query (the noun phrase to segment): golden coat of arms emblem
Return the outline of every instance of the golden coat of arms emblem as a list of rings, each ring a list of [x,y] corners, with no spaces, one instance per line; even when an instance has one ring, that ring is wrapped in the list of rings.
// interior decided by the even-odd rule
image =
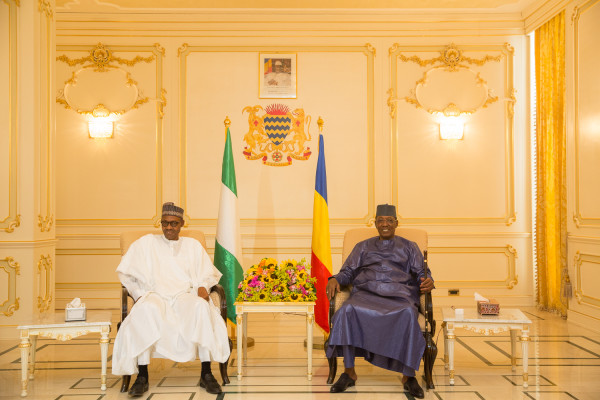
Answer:
[[[308,160],[311,154],[310,148],[305,145],[311,138],[308,128],[311,120],[311,116],[306,116],[304,110],[300,108],[290,111],[288,106],[281,104],[270,104],[263,109],[260,105],[244,107],[243,113],[248,113],[249,131],[242,137],[246,144],[243,151],[244,156],[249,160],[262,159],[263,164],[273,166],[287,166],[292,164],[293,159],[300,160]]]

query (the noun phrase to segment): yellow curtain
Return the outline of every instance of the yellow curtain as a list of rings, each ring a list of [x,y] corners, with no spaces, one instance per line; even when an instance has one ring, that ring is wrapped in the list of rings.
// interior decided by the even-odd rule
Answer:
[[[569,285],[566,252],[566,140],[565,117],[565,20],[564,11],[535,31],[536,78],[537,88],[537,184],[536,206],[537,210],[537,263],[538,267],[537,298],[538,305],[543,309],[555,311],[565,315],[567,309],[566,286]]]

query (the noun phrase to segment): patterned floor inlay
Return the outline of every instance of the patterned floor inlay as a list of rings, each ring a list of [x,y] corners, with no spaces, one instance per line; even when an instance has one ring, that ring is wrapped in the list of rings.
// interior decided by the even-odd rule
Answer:
[[[434,389],[425,392],[425,400],[600,400],[600,334],[569,322],[552,314],[539,311],[532,307],[524,311],[532,321],[528,351],[529,358],[528,387],[524,389],[521,344],[517,343],[516,354],[517,364],[515,372],[511,367],[511,346],[509,333],[487,336],[457,329],[455,346],[454,385],[450,385],[449,372],[444,365],[444,336],[438,337],[438,357],[433,369]],[[313,350],[312,381],[307,378],[306,350],[302,343],[305,330],[305,317],[297,315],[251,315],[247,333],[255,339],[255,345],[248,349],[248,359],[242,369],[243,378],[238,381],[236,351],[235,347],[227,369],[231,383],[222,387],[223,394],[209,395],[199,384],[201,365],[199,361],[180,363],[162,359],[153,359],[149,367],[150,389],[140,400],[413,400],[412,396],[404,391],[400,374],[375,367],[360,359],[356,359],[357,383],[345,393],[332,394],[327,383],[328,363],[322,350]],[[100,349],[98,338],[91,336],[69,342],[40,339],[37,344],[35,380],[29,380],[27,400],[129,400],[128,393],[120,393],[121,377],[111,375],[111,363],[109,358],[106,392],[100,390]],[[15,400],[20,398],[21,384],[20,351],[16,337],[9,340],[0,340],[0,400]],[[222,382],[217,363],[213,363],[212,370],[218,382]],[[343,371],[343,360],[338,358],[338,377]],[[422,386],[422,370],[417,373]],[[115,326],[110,337],[114,342]],[[440,317],[438,309],[434,316]]]

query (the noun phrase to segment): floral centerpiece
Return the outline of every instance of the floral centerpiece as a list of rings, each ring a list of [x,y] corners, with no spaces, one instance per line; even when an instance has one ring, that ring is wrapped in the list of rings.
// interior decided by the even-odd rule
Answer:
[[[263,258],[259,263],[252,266],[244,275],[244,280],[240,282],[239,286],[240,292],[236,301],[253,302],[283,302],[316,301],[316,293],[314,285],[317,279],[309,276],[309,272],[310,266],[304,258],[299,262],[295,260],[285,260],[278,265],[276,260],[272,258]]]

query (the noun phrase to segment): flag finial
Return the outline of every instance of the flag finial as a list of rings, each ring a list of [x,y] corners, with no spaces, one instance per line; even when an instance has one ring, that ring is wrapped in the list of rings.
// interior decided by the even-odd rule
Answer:
[[[321,117],[320,115],[317,122],[319,129],[320,133],[322,133],[323,129],[324,122],[322,118]]]
[[[226,128],[229,128],[230,124],[231,126],[231,121],[227,115],[225,121],[224,119],[224,124]]]

